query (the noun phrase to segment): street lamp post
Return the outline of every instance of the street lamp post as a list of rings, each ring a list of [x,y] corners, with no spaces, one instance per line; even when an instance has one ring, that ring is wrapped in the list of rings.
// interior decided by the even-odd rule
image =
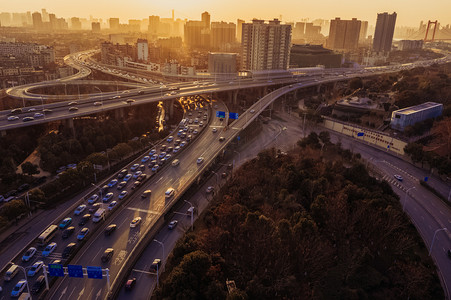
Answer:
[[[219,174],[214,171],[211,172],[214,173],[216,176],[216,183],[218,186],[219,180]]]
[[[239,152],[235,150],[233,151],[239,155],[239,157],[238,164],[241,160],[241,156],[240,152]]]
[[[100,196],[101,206],[103,209],[103,195],[102,195],[103,193],[101,188],[97,185],[93,183],[90,184],[99,189]]]
[[[162,258],[164,261],[165,257],[164,244],[164,243],[159,241],[155,239],[152,241],[159,243],[162,247],[162,251],[163,255]]]
[[[432,241],[431,246],[429,250],[429,255],[431,255],[431,253],[434,243],[436,236],[436,234],[440,231],[448,231],[448,229],[446,228],[440,228],[442,229],[437,229],[434,234]]]
[[[410,187],[412,188],[407,189],[405,193],[403,207],[403,211],[405,211],[405,207],[407,199],[407,194],[409,190],[414,189],[416,188],[414,187]]]
[[[191,211],[191,229],[193,232],[193,221],[194,207],[192,203],[186,200],[183,201],[187,203],[191,206],[189,207],[192,208]]]
[[[17,267],[21,269],[24,273],[27,287],[28,294],[32,295],[30,293],[30,292],[28,280],[27,275],[26,268],[25,268],[21,266],[17,265]]]

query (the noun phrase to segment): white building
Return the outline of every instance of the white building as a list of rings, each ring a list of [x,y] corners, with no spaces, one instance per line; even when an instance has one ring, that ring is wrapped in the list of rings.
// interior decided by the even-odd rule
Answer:
[[[291,42],[291,25],[282,25],[278,19],[275,19],[266,23],[262,20],[253,19],[252,23],[246,23],[242,24],[242,69],[247,70],[268,70],[287,69],[289,65],[290,50]]]
[[[138,61],[148,61],[149,52],[148,47],[148,43],[146,39],[138,39],[136,46],[137,52],[137,57]]]
[[[392,112],[390,127],[394,129],[404,131],[405,127],[413,125],[424,120],[438,117],[442,114],[443,108],[443,104],[432,102],[426,102],[426,103],[397,110]]]

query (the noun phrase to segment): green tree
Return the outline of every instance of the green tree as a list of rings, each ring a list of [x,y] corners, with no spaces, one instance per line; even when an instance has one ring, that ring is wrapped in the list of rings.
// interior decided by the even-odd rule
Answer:
[[[16,199],[18,200],[13,200],[3,205],[1,212],[1,214],[9,220],[12,220],[16,218],[20,215],[24,213],[28,210],[24,203],[21,199]]]
[[[424,158],[424,155],[423,146],[419,144],[415,143],[410,143],[405,146],[404,151],[412,160],[415,163],[422,162]]]

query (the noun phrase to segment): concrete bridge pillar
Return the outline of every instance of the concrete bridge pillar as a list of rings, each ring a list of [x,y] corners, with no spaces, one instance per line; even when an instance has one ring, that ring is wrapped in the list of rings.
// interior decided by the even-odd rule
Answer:
[[[6,136],[6,130],[2,130],[1,132],[0,130],[0,136],[2,137]]]
[[[321,88],[321,84],[318,84],[317,87],[317,93],[320,93]]]
[[[232,103],[235,105],[239,104],[238,103],[237,94],[238,96],[238,90],[234,91],[233,90],[233,94],[232,98],[233,96]]]
[[[124,109],[122,108],[118,108],[120,109],[116,109],[115,112],[115,118],[118,120],[124,119],[125,113]]]
[[[70,119],[65,119],[65,126],[71,129],[72,133],[72,134],[75,138],[75,128],[73,118],[68,118]]]
[[[169,117],[172,118],[173,118],[174,112],[174,108],[175,100],[177,99],[171,99],[169,102]]]

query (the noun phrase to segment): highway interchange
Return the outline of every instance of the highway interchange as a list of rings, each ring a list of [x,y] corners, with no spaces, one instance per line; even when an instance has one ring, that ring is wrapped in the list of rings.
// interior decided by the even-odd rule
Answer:
[[[110,268],[110,274],[113,279],[119,270],[125,258],[130,252],[141,237],[142,232],[148,230],[153,223],[165,208],[165,203],[164,193],[169,186],[179,190],[199,174],[199,165],[195,162],[199,156],[204,156],[206,160],[214,158],[220,150],[224,148],[228,142],[237,136],[242,128],[246,127],[256,116],[281,95],[301,87],[316,85],[321,82],[325,82],[345,79],[342,75],[335,72],[332,78],[324,78],[317,76],[313,78],[300,77],[300,83],[295,83],[299,79],[287,78],[256,81],[252,80],[241,80],[237,82],[210,83],[199,88],[199,84],[180,84],[178,95],[166,95],[167,99],[188,95],[203,93],[210,93],[220,90],[231,90],[247,86],[260,86],[278,83],[286,83],[291,84],[268,95],[252,106],[225,132],[220,132],[226,122],[221,122],[216,118],[212,118],[212,123],[208,125],[219,129],[219,133],[214,133],[208,128],[199,138],[196,142],[189,146],[188,150],[179,154],[180,164],[177,168],[169,166],[151,178],[148,187],[141,187],[127,202],[127,207],[120,207],[121,213],[115,214],[115,218],[106,222],[103,226],[115,222],[118,226],[118,230],[111,236],[105,237],[102,230],[88,240],[89,248],[83,247],[83,256],[79,253],[71,263],[76,263],[84,266],[100,264],[100,257],[105,247],[112,247],[116,250],[110,263],[101,265]],[[94,299],[104,297],[107,293],[105,284],[101,289],[95,280],[65,278],[51,292],[55,299],[76,295],[80,300],[86,297]],[[106,100],[111,96],[102,95],[93,97],[83,103],[77,104],[78,110],[73,116],[92,113],[93,109],[113,109],[125,105],[137,105],[139,100],[148,102],[161,100],[162,92],[158,95],[133,95],[137,102],[127,103],[123,98]],[[444,217],[438,218],[440,224],[447,224],[450,228],[449,211],[441,202],[439,210]],[[64,105],[53,109],[52,115],[63,118],[67,118],[68,105]],[[139,214],[143,219],[140,227],[133,229],[129,228],[129,221]],[[143,201],[140,196],[140,192],[150,187],[153,191],[150,200]],[[406,180],[402,183],[408,187],[418,184],[415,180],[411,181],[409,176],[405,176]],[[438,238],[433,253],[446,246],[446,238],[441,245]],[[49,259],[60,259],[61,246]],[[411,207],[410,202],[415,203],[417,201],[408,201],[405,206],[408,212],[416,209]],[[95,108],[92,104],[96,101],[103,101],[102,108]],[[226,142],[218,142],[219,135],[226,137]],[[439,266],[447,261],[442,262],[439,254],[437,254]],[[428,198],[426,193],[415,195],[419,197]],[[431,221],[437,222],[437,216],[431,216]],[[218,102],[219,107],[214,109],[227,109]],[[451,274],[443,274],[445,278],[451,278]],[[394,171],[386,169],[386,173],[390,174]],[[385,161],[374,163],[385,165]],[[201,166],[208,165],[208,161],[205,161]],[[362,76],[361,71],[354,76]],[[46,117],[45,122],[51,121]],[[374,75],[374,71],[367,74]],[[352,73],[346,76],[353,77]],[[434,201],[433,206],[438,206]],[[190,90],[185,92],[183,88]]]

